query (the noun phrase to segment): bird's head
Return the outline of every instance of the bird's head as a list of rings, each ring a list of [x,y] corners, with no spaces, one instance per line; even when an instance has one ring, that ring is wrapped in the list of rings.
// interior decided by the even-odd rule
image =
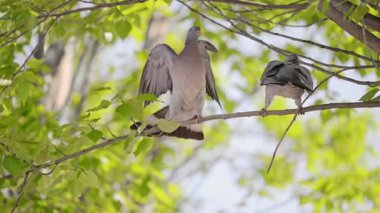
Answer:
[[[200,27],[196,26],[192,26],[188,31],[186,39],[186,43],[193,41],[197,41],[200,35],[201,31],[200,32]]]
[[[299,64],[299,60],[297,55],[291,55],[287,56],[287,57],[285,61],[285,63],[298,64]]]

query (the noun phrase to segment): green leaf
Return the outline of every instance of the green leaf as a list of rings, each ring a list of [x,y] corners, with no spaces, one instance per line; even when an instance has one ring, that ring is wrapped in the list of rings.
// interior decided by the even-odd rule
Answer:
[[[91,113],[86,113],[88,114],[82,115],[80,116],[79,120],[83,120],[90,117]]]
[[[369,9],[366,4],[362,4],[358,6],[353,10],[352,16],[351,14],[353,20],[360,22],[365,15],[369,10]]]
[[[116,31],[121,38],[124,39],[128,36],[132,28],[132,26],[129,22],[125,20],[120,20],[122,21],[117,22],[115,28],[116,26]]]
[[[141,141],[137,144],[136,150],[132,153],[136,156],[141,155],[139,154],[144,153],[146,152],[152,147],[153,143],[153,141],[149,139],[145,139]]]
[[[24,173],[25,168],[28,166],[26,163],[19,159],[13,156],[9,155],[10,156],[6,156],[3,161],[4,168],[11,173],[11,174],[19,177],[23,175]]]
[[[161,119],[159,120],[157,125],[159,129],[163,131],[163,132],[170,133],[176,130],[180,125],[181,124],[175,121],[171,121],[163,119]]]
[[[101,164],[101,162],[98,158],[92,157],[87,157],[85,158],[84,158],[80,161],[78,163],[79,166],[83,167],[88,170],[91,169],[91,170],[94,169],[98,168]]]
[[[21,102],[25,103],[28,98],[30,94],[31,88],[29,83],[25,81],[20,81],[22,82],[19,82],[15,89],[15,92],[17,97]]]
[[[97,88],[96,88],[92,91],[109,91],[113,89],[110,87],[99,87]]]
[[[31,58],[28,62],[28,68],[33,71],[38,72],[43,71],[41,72],[47,73],[52,70],[50,70],[50,69],[43,60],[34,58]]]
[[[379,90],[380,89],[375,88],[373,89],[372,89],[362,96],[359,100],[360,101],[365,101],[363,102],[367,101],[369,101],[373,98],[371,97],[374,97]]]
[[[12,104],[12,103],[10,98],[3,98],[2,101],[3,106],[7,109],[7,110],[12,111],[12,107],[13,109]]]
[[[103,133],[101,131],[94,129],[89,133],[87,135],[93,142],[97,142],[103,135]]]
[[[100,183],[98,177],[94,172],[90,171],[91,172],[82,173],[78,179],[78,186],[77,186],[80,190],[81,191],[86,188],[96,188],[100,187]]]
[[[320,11],[324,13],[327,12],[330,6],[330,5],[328,0],[322,0],[319,7],[319,10],[322,10]]]
[[[143,116],[143,101],[134,98],[127,101],[127,102],[123,104],[118,106],[116,109],[116,113],[118,113],[122,115],[122,116],[131,117],[135,119],[142,120]]]
[[[153,194],[156,198],[156,199],[165,204],[169,206],[173,205],[173,201],[172,201],[167,193],[163,189],[152,182],[149,185],[150,188]]]
[[[4,178],[0,178],[0,189],[4,188],[2,187],[5,186],[5,179]]]
[[[329,121],[330,119],[334,118],[334,113],[329,110],[324,110],[320,112],[321,119],[323,123],[325,123]]]
[[[380,95],[376,97],[371,100],[371,101],[378,102],[380,101]]]
[[[101,102],[97,107],[89,109],[89,110],[86,111],[88,112],[97,111],[108,108],[111,103],[110,101],[106,100],[102,100]]]
[[[137,99],[143,101],[156,101],[157,99],[157,97],[153,94],[142,94],[138,96]]]
[[[18,68],[18,64],[14,63],[10,63],[12,64],[1,64],[0,67],[0,71],[2,79],[4,77],[6,77],[11,76],[14,71]]]
[[[131,143],[133,139],[134,139],[136,135],[136,131],[131,131],[128,136],[126,140],[124,142],[124,150],[126,150],[126,153],[130,153],[131,151],[131,147],[134,147],[130,145],[133,143]]]
[[[139,185],[138,190],[139,194],[143,196],[144,197],[148,196],[148,195],[150,192],[150,187],[149,189],[148,185],[150,182],[151,178],[148,176],[146,176],[143,180],[141,184]]]

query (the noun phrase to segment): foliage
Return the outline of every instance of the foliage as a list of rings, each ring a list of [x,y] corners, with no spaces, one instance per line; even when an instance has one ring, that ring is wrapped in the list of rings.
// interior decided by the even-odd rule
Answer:
[[[16,208],[21,212],[77,211],[96,212],[180,212],[189,201],[180,184],[173,180],[181,172],[187,175],[189,162],[195,162],[197,174],[207,172],[214,158],[200,158],[200,151],[212,155],[230,146],[239,129],[220,121],[205,124],[205,141],[200,144],[168,138],[152,138],[138,136],[143,127],[135,131],[128,130],[131,125],[148,117],[163,105],[150,95],[136,96],[142,68],[152,45],[165,41],[178,52],[182,47],[186,28],[192,24],[200,25],[204,36],[219,48],[219,53],[211,55],[215,76],[225,112],[231,113],[244,107],[245,101],[254,97],[254,108],[260,108],[263,102],[259,82],[260,75],[268,62],[278,58],[283,60],[286,53],[300,54],[302,63],[312,69],[313,77],[320,86],[309,102],[316,104],[340,100],[339,94],[350,93],[324,80],[332,75],[339,75],[338,80],[367,90],[357,97],[351,97],[351,101],[379,101],[378,90],[379,66],[378,55],[359,40],[347,34],[345,29],[327,19],[325,12],[331,5],[317,1],[303,1],[292,4],[285,0],[258,1],[256,6],[250,1],[236,1],[232,3],[217,1],[210,2],[109,0],[95,1],[25,1],[3,0],[0,4],[0,79],[5,83],[0,85],[0,188],[1,212],[8,212]],[[261,166],[252,167],[248,174],[244,171],[235,171],[239,181],[238,185],[247,191],[255,181],[262,181],[257,193],[260,197],[269,198],[286,187],[296,186],[298,205],[312,205],[314,211],[373,211],[380,208],[379,165],[376,160],[378,144],[371,144],[371,137],[378,138],[378,110],[327,110],[299,118],[286,136],[286,155],[280,153],[270,174],[266,174],[266,166],[272,153],[261,153],[252,159]],[[49,48],[54,49],[59,42],[65,43],[65,54],[72,52],[72,77],[68,83],[69,95],[49,95],[57,85],[53,83],[59,69],[49,58]],[[363,25],[363,20],[370,14],[379,18],[379,13],[370,1],[350,1],[354,6],[344,16],[379,38],[379,32]],[[259,118],[254,122],[272,135],[264,139],[270,141],[279,139],[291,120],[290,116]],[[107,51],[121,45],[123,50],[133,52],[133,57],[121,59],[126,66],[107,65]],[[180,124],[161,119],[157,126],[165,132],[172,132]],[[64,97],[64,104],[59,108],[49,107],[48,102]],[[289,103],[277,99],[271,108],[282,109]],[[218,112],[217,105],[206,104],[206,114]],[[156,102],[144,108],[142,103],[147,100]],[[275,5],[291,5],[284,9]],[[95,146],[96,150],[82,151]],[[164,30],[164,36],[155,33]],[[45,49],[45,55],[38,54]]]

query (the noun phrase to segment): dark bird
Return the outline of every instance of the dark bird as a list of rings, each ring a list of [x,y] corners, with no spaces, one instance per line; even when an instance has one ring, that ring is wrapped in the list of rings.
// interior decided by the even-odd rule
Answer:
[[[211,43],[198,39],[200,35],[200,27],[193,26],[188,31],[184,49],[177,55],[171,47],[165,44],[157,44],[151,51],[143,71],[140,83],[139,94],[149,93],[158,96],[169,91],[171,92],[170,100],[168,105],[158,111],[147,120],[148,128],[156,125],[159,119],[164,119],[182,122],[193,119],[198,119],[198,124],[180,126],[178,129],[171,133],[160,132],[154,135],[165,135],[191,139],[204,140],[204,135],[202,129],[202,111],[206,93],[220,105],[219,99],[215,85],[215,82],[211,67],[210,58],[208,51],[217,52],[217,50]],[[136,129],[140,124],[131,126],[132,129]],[[145,105],[150,103],[148,100]]]
[[[266,111],[275,96],[280,96],[294,99],[296,104],[298,108],[298,112],[302,114],[301,98],[305,90],[310,94],[313,92],[313,83],[310,71],[306,68],[300,65],[297,55],[290,55],[286,57],[285,63],[277,60],[271,61],[266,67],[261,77],[261,85],[266,86],[265,91],[265,105],[262,110],[263,116],[266,116]]]

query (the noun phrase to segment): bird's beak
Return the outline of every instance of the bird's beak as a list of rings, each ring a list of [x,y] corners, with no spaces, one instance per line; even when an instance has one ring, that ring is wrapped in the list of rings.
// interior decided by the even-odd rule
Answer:
[[[196,33],[198,37],[201,35],[201,30],[197,30]]]

